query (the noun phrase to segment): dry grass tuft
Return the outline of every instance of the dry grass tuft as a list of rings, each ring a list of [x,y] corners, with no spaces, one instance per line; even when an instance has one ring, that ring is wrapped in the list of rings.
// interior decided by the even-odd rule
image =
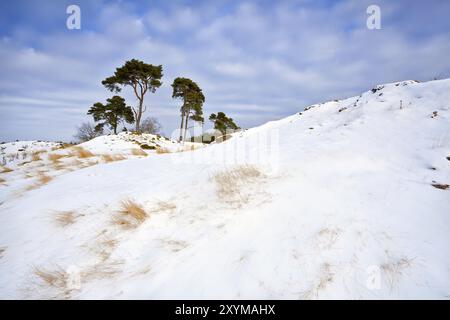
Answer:
[[[123,263],[119,261],[112,261],[107,263],[103,262],[90,266],[84,268],[75,274],[67,272],[58,266],[52,270],[42,268],[34,267],[34,275],[38,280],[37,285],[46,291],[38,290],[38,294],[42,295],[44,292],[45,298],[56,299],[72,299],[72,294],[80,289],[82,284],[89,281],[100,279],[110,278],[120,272],[119,268]],[[75,275],[77,279],[73,279]]]
[[[48,176],[43,173],[39,173],[38,176],[38,182],[41,186],[42,185],[46,184],[52,180],[52,177]]]
[[[227,171],[216,173],[213,177],[217,187],[217,194],[220,199],[225,202],[238,205],[239,207],[243,204],[248,203],[250,199],[252,186],[261,183],[266,176],[255,167],[250,165],[241,165]]]
[[[316,235],[315,240],[316,246],[320,249],[331,249],[333,246],[338,240],[342,231],[341,229],[337,228],[322,228]]]
[[[56,222],[58,226],[62,227],[66,227],[75,223],[77,218],[80,216],[73,211],[63,211],[65,212],[58,213],[56,214],[55,219]]]
[[[65,271],[58,267],[56,270],[51,271],[40,268],[35,267],[34,274],[39,278],[49,287],[64,288],[66,287],[67,275]]]
[[[320,292],[325,290],[334,280],[335,274],[332,270],[331,265],[326,262],[322,264],[319,276],[318,278],[309,290],[303,293],[302,296],[303,299],[311,299],[318,298]]]
[[[136,228],[141,224],[149,217],[147,213],[143,207],[139,204],[132,200],[124,200],[121,204],[121,208],[119,212],[120,215],[114,220],[115,223],[125,228]]]
[[[5,166],[1,167],[0,166],[1,170],[1,173],[8,173],[13,171],[14,170],[7,167],[3,167]]]
[[[107,163],[117,161],[125,160],[126,158],[125,156],[121,155],[110,155],[106,154],[101,156],[102,160]]]
[[[156,149],[156,153],[158,154],[162,154],[171,153],[171,151],[170,150],[166,148],[159,147],[157,148]]]
[[[60,267],[58,267],[53,270],[49,270],[42,268],[34,267],[34,274],[38,280],[37,285],[43,289],[46,289],[46,297],[44,298],[59,299],[70,299],[73,289],[69,289],[70,285],[69,281],[71,276]],[[38,290],[39,293],[42,294],[42,290]],[[51,290],[50,292],[47,290]]]
[[[411,259],[407,257],[400,258],[400,259],[388,262],[381,265],[381,269],[386,276],[391,289],[392,290],[399,279],[403,274],[405,271],[411,267],[413,259]]]
[[[111,261],[109,262],[104,262],[85,268],[81,273],[81,279],[85,282],[100,279],[110,278],[116,275],[121,272],[120,268],[124,263],[120,261]]]
[[[74,156],[82,159],[87,158],[94,157],[94,154],[80,146],[75,146],[71,148],[74,151],[70,152],[71,157],[72,156]]]
[[[138,149],[136,148],[131,150],[132,155],[137,156],[147,156],[148,154],[144,151],[142,149]]]
[[[43,151],[37,151],[33,153],[31,157],[31,161],[39,161],[43,159],[40,156],[41,153],[43,153]]]
[[[49,154],[48,157],[49,160],[53,162],[58,162],[60,159],[65,157],[65,155],[59,154]]]
[[[0,184],[5,182],[6,180],[2,178],[0,178]]]
[[[118,161],[125,160],[126,158],[125,156],[121,155],[114,155],[113,157],[114,161]]]
[[[169,202],[163,201],[159,201],[155,204],[157,205],[151,209],[151,212],[158,213],[156,212],[172,211],[176,209],[178,207],[174,204]]]
[[[55,161],[57,162],[53,162],[52,165],[53,169],[59,171],[59,170],[63,170],[67,168],[65,164],[59,161]]]
[[[37,176],[37,182],[34,184],[26,188],[27,191],[33,190],[38,188],[46,184],[52,180],[52,176],[48,176],[44,173],[43,172],[39,172]]]
[[[114,158],[110,155],[105,154],[107,155],[102,155],[101,157],[103,161],[108,163],[109,162],[113,162],[114,160]]]

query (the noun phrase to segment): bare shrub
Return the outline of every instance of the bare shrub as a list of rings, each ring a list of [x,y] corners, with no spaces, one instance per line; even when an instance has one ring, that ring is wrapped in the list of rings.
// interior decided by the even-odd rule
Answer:
[[[137,156],[147,156],[148,154],[144,151],[142,149],[138,149],[136,148],[131,150],[132,155]]]
[[[151,117],[147,117],[147,118],[143,120],[140,126],[140,131],[143,133],[156,134],[154,135],[159,134],[162,128],[161,124],[159,122],[156,118]]]
[[[132,200],[124,200],[121,204],[121,209],[119,210],[119,214],[114,221],[116,224],[120,225],[125,228],[135,228],[141,224],[149,217],[147,213],[143,207],[139,204]]]
[[[77,128],[77,132],[74,137],[79,141],[81,142],[85,142],[95,138],[102,135],[103,133],[103,129],[99,127],[100,128],[98,128],[91,123],[89,122],[84,122]]]

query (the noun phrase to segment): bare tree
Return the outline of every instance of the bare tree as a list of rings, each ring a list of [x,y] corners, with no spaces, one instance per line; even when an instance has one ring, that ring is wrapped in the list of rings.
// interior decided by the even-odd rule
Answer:
[[[161,132],[162,127],[158,120],[156,118],[152,117],[148,117],[142,121],[140,128],[142,133],[156,134],[160,134]]]
[[[90,140],[103,134],[103,129],[101,128],[96,128],[92,123],[88,122],[84,122],[77,128],[77,132],[74,137],[80,141],[81,142],[85,142]]]

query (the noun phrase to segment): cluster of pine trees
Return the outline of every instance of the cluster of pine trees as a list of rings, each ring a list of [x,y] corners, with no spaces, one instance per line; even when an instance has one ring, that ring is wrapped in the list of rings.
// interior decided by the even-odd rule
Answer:
[[[117,94],[125,87],[132,88],[138,102],[136,107],[128,106],[123,98],[117,95],[107,99],[106,104],[97,102],[89,109],[88,114],[93,116],[94,120],[97,124],[95,128],[96,132],[102,132],[105,126],[108,126],[116,135],[118,126],[122,123],[135,124],[135,132],[142,132],[141,126],[143,113],[147,111],[144,102],[145,95],[149,92],[154,93],[162,85],[163,69],[161,65],[155,66],[133,58],[132,60],[126,61],[124,65],[116,69],[113,75],[102,81],[102,84],[109,90]],[[205,101],[205,97],[200,86],[189,78],[177,77],[171,85],[173,89],[172,98],[182,100],[182,105],[180,109],[181,117],[180,132],[179,141],[185,141],[189,120],[204,124],[203,107]],[[228,117],[222,111],[216,114],[211,114],[209,120],[213,122],[214,128],[220,132],[225,140],[227,130],[236,130],[240,128],[234,123],[233,119]]]

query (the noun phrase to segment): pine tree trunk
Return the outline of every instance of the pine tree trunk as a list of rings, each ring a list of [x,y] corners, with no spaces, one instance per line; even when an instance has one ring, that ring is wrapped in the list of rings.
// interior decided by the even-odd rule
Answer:
[[[189,115],[189,110],[185,116],[185,122],[184,133],[184,137],[183,141],[185,141],[186,140],[186,136],[188,123]]]
[[[138,109],[136,113],[135,126],[135,131],[138,132],[140,131],[140,125],[142,114],[143,97],[139,98],[139,105]]]
[[[183,132],[184,116],[184,112],[182,112],[181,117],[180,131],[179,142],[181,142],[183,138]]]

